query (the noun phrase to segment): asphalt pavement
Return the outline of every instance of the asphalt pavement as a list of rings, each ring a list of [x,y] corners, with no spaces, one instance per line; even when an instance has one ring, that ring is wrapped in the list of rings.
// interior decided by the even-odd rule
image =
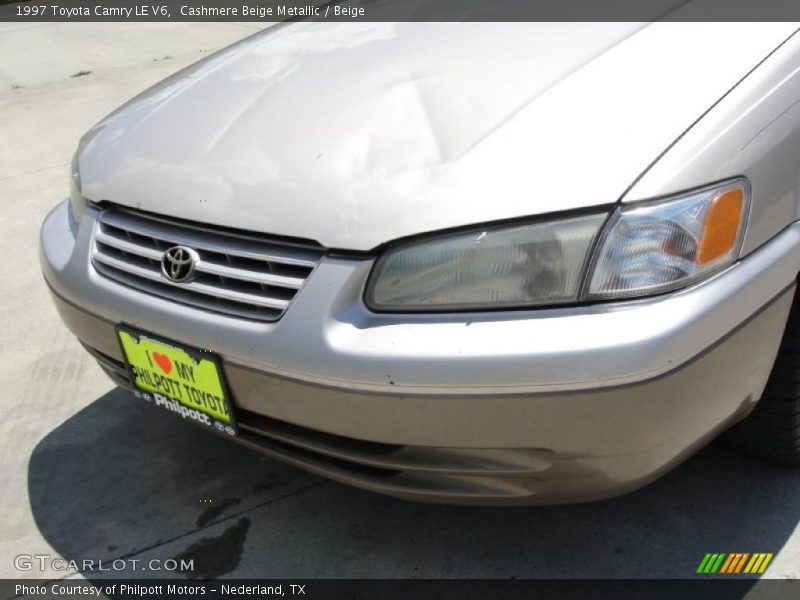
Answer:
[[[541,508],[469,508],[413,504],[346,487],[267,459],[171,418],[153,419],[152,408],[113,387],[60,322],[38,269],[37,229],[48,210],[67,195],[69,160],[82,132],[131,96],[180,68],[261,28],[253,24],[0,24],[0,217],[5,255],[0,264],[2,323],[0,334],[0,447],[3,459],[3,483],[0,487],[0,577],[64,577],[65,573],[51,569],[18,572],[13,559],[22,554],[48,554],[73,560],[194,558],[195,570],[180,577],[407,577],[430,578],[489,577],[692,577],[705,552],[776,552],[776,557],[764,577],[800,577],[800,472],[771,466],[739,455],[717,442],[647,488],[620,498],[590,504]],[[130,570],[115,575],[159,576]]]

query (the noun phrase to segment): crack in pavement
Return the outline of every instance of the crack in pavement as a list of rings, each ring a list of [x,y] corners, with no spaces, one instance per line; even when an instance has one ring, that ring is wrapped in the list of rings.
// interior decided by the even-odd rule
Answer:
[[[8,181],[17,178],[59,168],[65,167],[69,165],[69,161],[57,164],[32,170],[0,177],[0,183]]]

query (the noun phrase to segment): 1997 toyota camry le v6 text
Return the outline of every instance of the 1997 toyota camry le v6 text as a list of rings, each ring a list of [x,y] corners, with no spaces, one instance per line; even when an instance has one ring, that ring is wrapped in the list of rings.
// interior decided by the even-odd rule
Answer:
[[[101,121],[82,138],[73,162],[71,195],[47,216],[41,231],[42,267],[62,319],[115,382],[152,405],[152,418],[181,418],[309,471],[360,487],[412,500],[476,504],[540,504],[592,500],[620,494],[651,482],[723,432],[748,452],[783,463],[800,463],[800,306],[794,295],[800,264],[800,39],[796,24],[297,23],[279,25],[211,56],[146,91]]]

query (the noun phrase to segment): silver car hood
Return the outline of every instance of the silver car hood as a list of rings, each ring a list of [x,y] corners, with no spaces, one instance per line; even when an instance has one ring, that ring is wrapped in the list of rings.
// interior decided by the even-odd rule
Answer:
[[[83,193],[88,197],[198,221],[313,240],[332,248],[368,250],[393,239],[439,229],[615,202],[658,155],[792,32],[793,24],[623,24],[334,23],[293,23],[253,36],[179,73],[138,96],[93,128],[84,138],[79,154]]]

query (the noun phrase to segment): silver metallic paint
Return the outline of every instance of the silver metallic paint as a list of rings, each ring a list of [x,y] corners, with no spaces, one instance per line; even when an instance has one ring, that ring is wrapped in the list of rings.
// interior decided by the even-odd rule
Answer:
[[[44,274],[56,293],[89,311],[199,347],[215,349],[230,362],[294,379],[340,388],[410,394],[477,395],[489,393],[526,393],[598,388],[640,381],[674,369],[729,333],[760,308],[793,283],[800,268],[800,222],[791,226],[764,248],[706,282],[667,296],[570,308],[430,315],[374,314],[363,305],[362,293],[372,260],[324,257],[284,316],[276,323],[249,322],[183,306],[124,287],[96,273],[88,257],[95,209],[86,209],[76,240],[64,228],[68,210],[66,201],[54,210],[44,223],[41,237]]]
[[[109,116],[88,133],[78,158],[85,197],[215,224],[314,240],[327,247],[366,250],[400,237],[451,227],[612,203],[658,155],[796,29],[796,24],[689,23],[623,24],[472,23],[294,23],[252,37],[168,79]]]
[[[293,445],[273,446],[266,437],[248,436],[236,440],[268,455],[330,478],[362,488],[417,501],[468,504],[547,504],[593,500],[624,493],[654,480],[750,412],[761,393],[773,363],[794,294],[792,286],[717,344],[669,374],[626,386],[572,391],[517,394],[491,393],[484,395],[408,395],[385,385],[383,392],[325,387],[287,379],[225,361],[224,368],[238,405],[277,419],[311,428],[308,432],[328,432],[355,441],[355,449],[345,439],[331,446],[313,435],[306,439],[317,456],[292,452]],[[82,340],[119,361],[123,357],[114,337],[114,324],[90,314],[57,296],[53,297],[64,322]],[[357,439],[399,445],[390,452],[367,454],[358,451]],[[387,467],[397,472],[391,476],[372,476],[355,467],[361,464]],[[319,454],[345,457],[345,465],[318,460]]]
[[[408,445],[404,456],[432,460],[458,448],[480,460],[529,454],[535,467],[522,478],[488,472],[469,476],[445,473],[374,480],[274,452],[276,457],[355,485],[416,500],[481,503],[547,503],[601,498],[641,486],[671,467],[751,410],[764,386],[784,328],[800,266],[800,128],[797,24],[526,24],[289,24],[239,43],[157,85],[109,116],[85,136],[78,157],[85,196],[213,224],[315,240],[328,247],[365,251],[404,236],[475,223],[654,198],[735,176],[747,176],[754,190],[742,261],[711,279],[677,292],[641,300],[550,309],[431,315],[373,314],[362,304],[363,288],[374,259],[327,255],[280,322],[256,323],[188,308],[114,283],[92,269],[89,253],[96,208],[86,207],[78,227],[65,200],[44,220],[41,241],[42,268],[66,324],[86,343],[119,359],[112,324],[122,322],[219,353],[239,407],[286,422],[357,439]]]
[[[632,188],[622,200],[627,203],[663,195],[740,175],[746,175],[751,184],[752,192],[751,212],[742,253],[747,254],[762,245],[800,216],[800,35],[794,35],[682,137]]]

